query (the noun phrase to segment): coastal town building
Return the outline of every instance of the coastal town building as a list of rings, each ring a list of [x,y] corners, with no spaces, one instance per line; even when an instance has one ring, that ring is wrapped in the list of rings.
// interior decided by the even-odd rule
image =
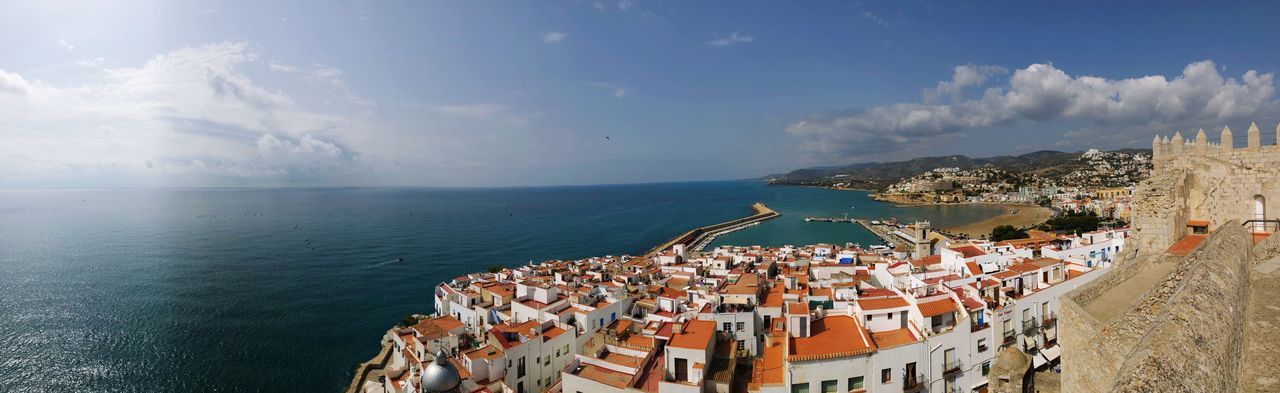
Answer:
[[[1110,268],[1113,257],[1123,251],[1130,230],[1123,228],[1018,243],[960,240],[938,234],[925,223],[895,224],[896,232],[921,241],[909,255],[884,247],[865,248],[855,244],[792,246],[725,246],[703,251],[679,245],[644,256],[615,256],[552,261],[457,277],[438,286],[431,296],[436,311],[413,326],[388,330],[382,357],[363,365],[351,391],[414,391],[414,378],[435,361],[433,350],[439,350],[458,371],[464,392],[731,392],[974,392],[990,386],[992,363],[1001,349],[1013,348],[1036,370],[1059,368],[1061,352],[1058,334],[1059,296],[1096,279]]]

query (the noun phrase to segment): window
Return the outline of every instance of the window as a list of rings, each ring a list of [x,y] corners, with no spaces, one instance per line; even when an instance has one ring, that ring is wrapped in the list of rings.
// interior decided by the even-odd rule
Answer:
[[[980,338],[977,342],[978,352],[982,352],[986,351],[987,347],[986,338]]]
[[[991,363],[988,361],[983,363],[981,368],[981,372],[983,376],[987,376],[989,372]]]
[[[859,376],[859,377],[848,378],[848,390],[863,389],[864,387],[864,382],[863,377]]]
[[[616,316],[616,312],[612,312],[614,313],[611,313],[610,321],[613,321],[617,319]]]
[[[722,330],[727,332],[732,330],[732,323],[730,322],[724,322],[722,325]]]
[[[526,373],[525,368],[525,357],[521,357],[518,359],[517,374],[517,378],[521,378],[525,376]]]
[[[887,316],[888,319],[892,320],[893,318],[893,313],[888,313]]]
[[[736,330],[739,331],[745,330],[745,323],[743,322],[737,322],[736,325]]]
[[[867,314],[866,319],[868,322],[872,321],[872,315],[868,315]]]
[[[809,391],[808,387],[808,383],[802,383],[800,384],[793,384],[791,387],[791,393],[808,393]]]
[[[892,380],[891,376],[892,374],[891,369],[887,368],[881,370],[881,378],[882,384],[887,384],[891,382]]]
[[[837,388],[837,380],[828,380],[826,381],[822,381],[821,384],[822,393],[835,393]]]
[[[745,341],[743,340],[737,340],[737,350],[741,351],[745,349]]]

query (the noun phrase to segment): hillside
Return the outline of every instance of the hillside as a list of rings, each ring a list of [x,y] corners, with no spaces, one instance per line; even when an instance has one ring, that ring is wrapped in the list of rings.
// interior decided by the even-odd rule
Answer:
[[[1015,156],[1000,156],[981,158],[973,158],[963,155],[922,157],[904,161],[876,163],[861,163],[843,166],[799,169],[787,173],[767,176],[766,180],[771,184],[782,185],[831,186],[843,183],[846,188],[878,190],[896,182],[939,168],[952,167],[962,169],[971,169],[989,167],[1015,173],[1035,175],[1050,178],[1063,176],[1084,169],[1089,161],[1080,159],[1085,152],[1065,152],[1044,150]],[[1112,152],[1121,153],[1150,153],[1150,149],[1120,149]]]

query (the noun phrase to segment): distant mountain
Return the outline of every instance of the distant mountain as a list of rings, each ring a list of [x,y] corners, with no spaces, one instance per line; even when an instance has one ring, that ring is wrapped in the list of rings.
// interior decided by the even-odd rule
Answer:
[[[1015,156],[1001,156],[981,158],[972,158],[965,155],[922,157],[904,161],[876,163],[861,163],[843,166],[798,169],[784,174],[770,175],[765,178],[770,184],[794,185],[830,186],[840,183],[847,183],[846,187],[877,190],[896,182],[937,168],[950,167],[969,169],[990,166],[1011,172],[1030,173],[1049,177],[1070,173],[1085,165],[1085,161],[1079,160],[1084,152],[1067,152],[1043,150]],[[1128,153],[1150,153],[1150,149],[1121,149],[1113,152]]]

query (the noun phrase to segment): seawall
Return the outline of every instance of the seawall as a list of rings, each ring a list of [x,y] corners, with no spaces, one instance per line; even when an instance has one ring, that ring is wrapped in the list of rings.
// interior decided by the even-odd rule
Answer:
[[[677,244],[684,244],[688,246],[693,246],[699,244],[707,237],[734,230],[779,216],[780,214],[760,202],[756,202],[752,206],[754,214],[750,216],[716,224],[701,227],[690,230],[649,250],[643,255],[648,257],[667,249]]]

